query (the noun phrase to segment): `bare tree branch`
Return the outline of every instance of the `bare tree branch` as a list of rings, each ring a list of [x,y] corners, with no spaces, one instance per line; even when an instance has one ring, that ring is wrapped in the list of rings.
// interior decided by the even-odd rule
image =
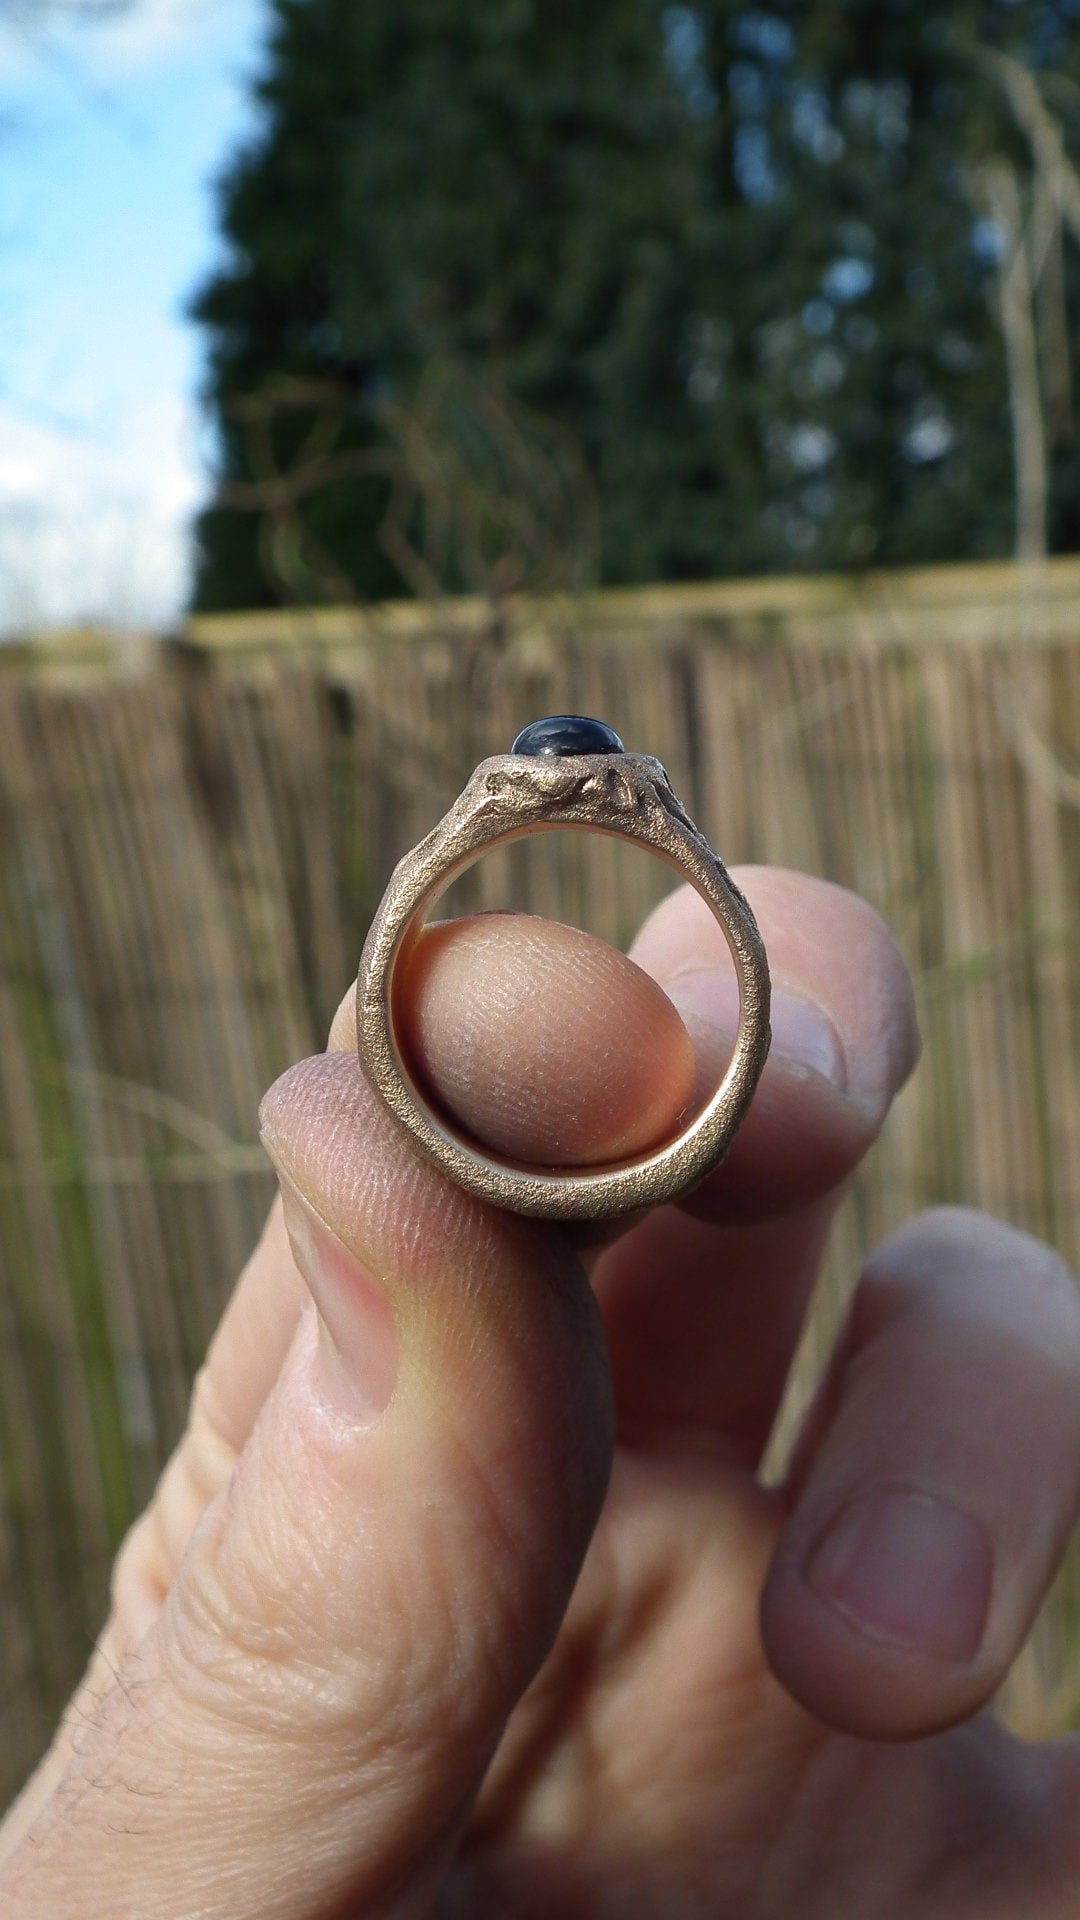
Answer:
[[[1014,57],[990,48],[980,48],[980,63],[1001,82],[1018,125],[1028,138],[1035,163],[1057,201],[1064,221],[1074,239],[1080,241],[1080,174],[1065,152],[1062,128],[1046,105],[1035,77],[1028,67]]]
[[[356,589],[316,537],[302,507],[329,485],[351,478],[382,476],[388,483],[387,506],[375,538],[405,585],[420,598],[436,601],[458,585],[486,597],[496,611],[510,592],[581,586],[596,575],[599,516],[590,480],[573,440],[485,381],[459,367],[440,364],[428,370],[410,407],[385,400],[366,404],[344,383],[284,376],[258,392],[234,397],[228,410],[244,431],[249,479],[223,482],[218,494],[219,505],[260,515],[260,551],[265,569],[288,600],[356,601]],[[366,413],[373,440],[365,447],[340,444]],[[290,451],[284,460],[279,451],[283,438]]]
[[[1049,438],[1060,445],[1073,439],[1072,376],[1065,285],[1064,240],[1060,203],[1041,169],[1036,173],[1032,222],[1032,251],[1034,255],[1036,312],[1042,371],[1045,419]]]
[[[1046,558],[1048,486],[1047,457],[1039,367],[1039,354],[1034,315],[1034,290],[1019,184],[1014,167],[1000,158],[980,167],[975,178],[989,213],[1004,238],[998,265],[998,303],[1007,361],[1017,495],[1016,553],[1021,562],[1036,564]]]
[[[977,49],[977,62],[999,84],[1031,152],[1030,218],[1025,218],[1023,193],[1016,168],[999,158],[976,171],[975,191],[1000,231],[1004,242],[998,265],[997,297],[1008,368],[1017,492],[1017,555],[1026,561],[1041,560],[1047,552],[1048,438],[1061,443],[1073,438],[1073,412],[1064,266],[1064,233],[1080,242],[1080,174],[1066,153],[1063,128],[1046,103],[1037,76],[1017,58],[986,46]]]

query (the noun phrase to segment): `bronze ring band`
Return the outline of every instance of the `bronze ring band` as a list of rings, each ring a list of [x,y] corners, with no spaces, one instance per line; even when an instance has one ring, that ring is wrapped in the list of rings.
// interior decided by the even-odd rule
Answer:
[[[669,1202],[697,1185],[723,1158],[748,1107],[768,1051],[770,983],[764,947],[751,910],[724,867],[680,804],[658,759],[628,752],[604,724],[561,715],[524,731],[511,754],[483,760],[446,816],[396,867],[368,935],[360,962],[357,991],[357,1047],[364,1073],[393,1116],[454,1181],[483,1200],[518,1213],[560,1220],[601,1219]],[[397,1036],[395,978],[433,903],[452,881],[490,849],[530,834],[561,828],[577,828],[624,837],[660,855],[693,884],[722,927],[737,972],[741,1018],[732,1058],[717,1092],[678,1137],[639,1160],[573,1170],[524,1165],[486,1151],[445,1115],[435,1111],[416,1080]],[[603,751],[574,751],[601,740]]]

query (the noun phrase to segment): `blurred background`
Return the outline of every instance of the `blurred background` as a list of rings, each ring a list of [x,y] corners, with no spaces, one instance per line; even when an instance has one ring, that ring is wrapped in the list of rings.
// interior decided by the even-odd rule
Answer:
[[[753,9],[717,0],[363,0],[0,0],[0,1695],[6,1706],[0,1797],[12,1792],[42,1748],[102,1621],[110,1559],[180,1431],[192,1373],[271,1194],[255,1127],[259,1094],[283,1066],[320,1046],[394,862],[442,813],[475,763],[548,711],[592,711],[666,763],[678,791],[725,858],[796,865],[859,889],[889,917],[916,977],[926,1056],[845,1207],[773,1453],[778,1464],[867,1246],[912,1210],[941,1199],[980,1204],[1080,1255],[1080,0],[812,0]],[[507,904],[575,920],[625,945],[670,876],[609,840],[553,834],[486,860],[457,890],[457,906]],[[1005,1712],[1027,1733],[1080,1723],[1080,1557],[1069,1564],[1006,1693]]]

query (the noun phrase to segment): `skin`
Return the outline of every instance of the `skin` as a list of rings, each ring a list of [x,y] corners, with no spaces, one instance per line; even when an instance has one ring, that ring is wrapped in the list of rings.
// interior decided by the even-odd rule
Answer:
[[[187,1435],[119,1557],[109,1626],[50,1755],[0,1832],[0,1910],[12,1920],[459,1920],[837,1920],[1050,1920],[1076,1912],[1080,1866],[1080,1750],[1072,1740],[1033,1748],[1006,1734],[989,1708],[1057,1568],[1080,1498],[1080,1310],[1071,1274],[1047,1247],[971,1211],[944,1209],[914,1219],[872,1256],[782,1488],[757,1477],[836,1203],[918,1053],[910,985],[888,930],[852,895],[794,874],[752,869],[739,875],[762,925],[777,987],[774,1053],[730,1160],[686,1203],[590,1237],[497,1214],[450,1187],[377,1108],[350,1051],[350,1002],[338,1012],[327,1053],[292,1068],[266,1095],[262,1127],[283,1188],[197,1381]],[[732,997],[719,934],[695,896],[680,890],[651,917],[629,960],[569,929],[504,915],[431,931],[408,984],[412,1042],[433,1087],[483,1139],[540,1160],[557,1152],[600,1161],[671,1128],[716,1077],[732,1037]]]

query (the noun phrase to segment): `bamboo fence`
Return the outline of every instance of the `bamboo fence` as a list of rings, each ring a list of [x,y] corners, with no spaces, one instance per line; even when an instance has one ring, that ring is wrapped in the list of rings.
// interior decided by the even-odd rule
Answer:
[[[791,1427],[866,1246],[912,1210],[942,1199],[979,1204],[1080,1253],[1080,562],[1057,562],[1030,579],[1006,567],[647,591],[496,609],[468,603],[198,620],[169,642],[117,644],[96,634],[2,650],[0,672],[0,1689],[5,1725],[0,1796],[14,1789],[42,1747],[102,1619],[111,1556],[179,1433],[190,1383],[228,1288],[256,1234],[272,1187],[254,1132],[259,1095],[285,1064],[318,1048],[394,860],[438,818],[480,756],[506,749],[523,721],[551,711],[596,712],[663,761],[695,817],[729,859],[798,866],[858,889],[891,920],[917,980],[926,1056],[846,1204],[789,1402]],[[624,944],[671,875],[611,840],[554,834],[492,856],[457,886],[457,906],[507,904],[571,919]],[[1076,1720],[1080,1559],[1069,1566],[1008,1691],[1011,1718],[1030,1731]]]

